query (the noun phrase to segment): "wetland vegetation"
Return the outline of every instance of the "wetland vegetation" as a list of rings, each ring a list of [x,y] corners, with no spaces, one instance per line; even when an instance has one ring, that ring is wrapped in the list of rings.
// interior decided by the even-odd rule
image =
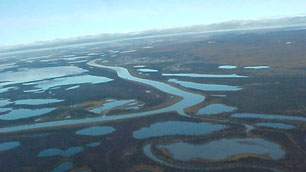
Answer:
[[[306,79],[305,43],[306,30],[261,29],[257,30],[208,33],[196,33],[185,35],[177,35],[79,45],[33,51],[0,54],[0,64],[0,163],[2,171],[121,171],[133,172],[148,171],[152,172],[169,171],[305,171],[306,149]]]

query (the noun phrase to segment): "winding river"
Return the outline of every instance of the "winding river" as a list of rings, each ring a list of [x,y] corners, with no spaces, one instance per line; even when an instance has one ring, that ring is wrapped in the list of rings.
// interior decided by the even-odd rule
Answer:
[[[163,92],[183,98],[178,102],[169,106],[154,110],[142,112],[126,114],[107,116],[102,116],[82,119],[62,120],[58,121],[44,122],[32,124],[23,125],[1,128],[0,129],[0,133],[15,132],[27,130],[39,129],[43,128],[52,127],[58,127],[68,125],[72,125],[99,122],[117,120],[122,119],[126,119],[145,116],[161,113],[173,111],[177,112],[181,115],[187,116],[184,109],[198,104],[205,100],[205,97],[201,95],[181,90],[168,84],[161,82],[147,79],[139,78],[132,76],[126,68],[120,67],[106,66],[96,63],[96,59],[92,61],[88,62],[88,65],[95,67],[110,69],[116,71],[118,76],[120,78],[132,81],[137,82],[151,86]]]

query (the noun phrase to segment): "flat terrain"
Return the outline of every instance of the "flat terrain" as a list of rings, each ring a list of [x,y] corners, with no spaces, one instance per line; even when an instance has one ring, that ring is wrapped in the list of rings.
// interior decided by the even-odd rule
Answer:
[[[241,31],[168,36],[86,45],[74,45],[69,47],[0,55],[0,163],[0,168],[4,171],[121,171],[134,172],[149,171],[153,172],[168,171],[306,171],[306,147],[306,30],[270,30]],[[215,143],[216,152],[210,152],[206,149],[211,143]],[[190,159],[181,159],[174,156],[182,154]],[[201,147],[196,153],[191,151],[194,146]],[[88,134],[77,134],[85,128]],[[175,145],[186,145],[176,149]],[[127,73],[123,75],[123,69],[127,69]],[[185,100],[186,104],[178,104]]]

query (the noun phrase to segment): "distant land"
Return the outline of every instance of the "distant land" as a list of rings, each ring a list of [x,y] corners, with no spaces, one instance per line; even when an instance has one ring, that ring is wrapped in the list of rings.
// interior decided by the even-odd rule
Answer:
[[[224,31],[245,30],[277,28],[292,27],[298,27],[296,28],[306,27],[306,16],[297,16],[293,17],[288,17],[273,19],[246,20],[236,20],[225,22],[206,25],[196,25],[188,27],[184,27],[164,29],[150,30],[139,32],[120,33],[108,34],[104,33],[96,35],[90,35],[78,37],[67,39],[57,39],[49,41],[43,41],[37,42],[30,44],[11,46],[0,47],[0,53],[7,53],[40,49],[47,48],[53,48],[65,46],[84,44],[97,43],[107,41],[116,41],[134,39],[140,39],[152,37],[167,36],[175,35],[180,34],[190,34],[200,32],[217,32]]]

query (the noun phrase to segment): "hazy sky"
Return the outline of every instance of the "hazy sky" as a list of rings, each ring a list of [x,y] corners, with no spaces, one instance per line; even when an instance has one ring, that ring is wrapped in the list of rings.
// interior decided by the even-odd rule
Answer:
[[[224,21],[242,19],[252,19],[301,15],[306,14],[306,0],[0,0],[0,46],[34,42],[34,41],[49,40],[60,38],[66,38],[92,34],[122,32],[139,31],[143,30],[184,26],[199,24],[206,24]]]

